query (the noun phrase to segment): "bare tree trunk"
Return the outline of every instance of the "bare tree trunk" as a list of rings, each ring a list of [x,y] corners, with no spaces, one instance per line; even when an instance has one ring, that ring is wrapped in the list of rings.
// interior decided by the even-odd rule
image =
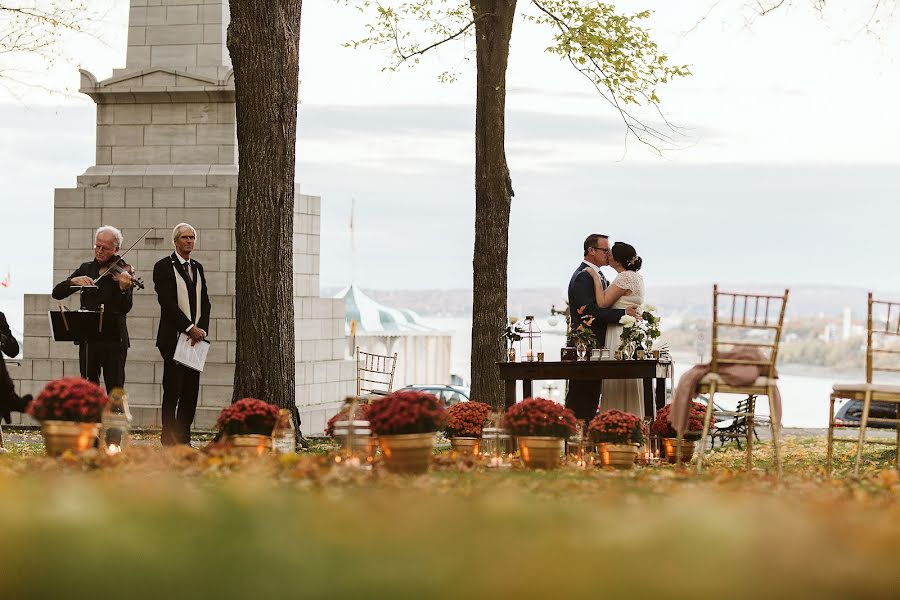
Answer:
[[[227,39],[235,76],[239,172],[236,211],[236,356],[233,398],[255,397],[284,408],[293,408],[295,400],[294,328],[292,271],[295,152],[298,94],[299,44],[301,0],[230,0],[231,17]]]
[[[473,308],[471,374],[471,398],[503,409],[503,397],[497,362],[504,359],[502,336],[507,316],[508,231],[513,192],[505,154],[505,120],[506,74],[516,0],[469,0],[476,22],[477,90],[476,102],[475,171],[476,213],[473,267]]]

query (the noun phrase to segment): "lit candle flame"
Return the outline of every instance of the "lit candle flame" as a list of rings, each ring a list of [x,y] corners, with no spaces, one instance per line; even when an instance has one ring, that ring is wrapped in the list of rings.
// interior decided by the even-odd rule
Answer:
[[[110,456],[115,455],[121,453],[121,447],[115,444],[110,444],[107,449],[107,454]]]

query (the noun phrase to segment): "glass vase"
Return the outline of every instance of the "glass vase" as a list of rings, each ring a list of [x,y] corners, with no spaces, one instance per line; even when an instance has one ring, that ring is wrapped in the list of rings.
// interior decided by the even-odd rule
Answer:
[[[586,360],[588,352],[588,345],[582,342],[576,343],[576,350],[577,360],[582,361]]]
[[[636,346],[635,342],[631,341],[626,344],[624,349],[625,354],[624,358],[627,360],[633,360],[635,356]]]

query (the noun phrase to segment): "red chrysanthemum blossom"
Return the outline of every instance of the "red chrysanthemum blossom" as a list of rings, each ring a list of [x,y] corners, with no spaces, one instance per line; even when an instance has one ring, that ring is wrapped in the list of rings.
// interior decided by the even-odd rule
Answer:
[[[442,428],[446,418],[446,411],[441,401],[432,394],[415,391],[398,391],[386,397],[376,400],[369,405],[367,412],[370,428],[376,435],[394,435],[436,432]]]
[[[481,437],[483,428],[487,421],[492,408],[488,405],[480,402],[469,401],[461,402],[450,407],[447,412],[447,422],[445,431],[448,437]]]
[[[560,404],[544,398],[528,398],[510,407],[505,414],[504,421],[505,427],[509,429],[513,435],[531,436],[567,437],[576,431],[576,421],[574,413]]]
[[[250,398],[244,398],[223,409],[217,420],[217,426],[221,432],[227,435],[271,435],[279,414],[278,407],[258,399]]]
[[[658,436],[665,438],[673,438],[677,437],[677,433],[669,421],[669,416],[671,412],[671,404],[663,407],[656,413],[655,419],[651,427],[651,431]],[[706,409],[706,405],[698,402],[692,402],[689,415],[687,429],[685,433],[685,437],[696,437],[702,432]],[[710,427],[715,428],[715,422],[713,418]]]
[[[347,419],[349,412],[350,406],[349,404],[344,406],[334,415],[327,421],[325,432],[327,436],[334,437],[334,431],[335,423]],[[355,419],[360,420],[368,420],[367,412],[368,408],[368,404],[357,404]]]
[[[645,432],[645,427],[638,415],[614,409],[599,413],[589,424],[589,431],[594,442],[602,443],[625,444],[635,443],[639,444],[643,443]]]
[[[82,422],[100,422],[103,408],[107,401],[106,393],[99,385],[79,377],[68,377],[49,382],[35,400],[30,404],[26,412],[39,421],[50,420],[56,420]]]

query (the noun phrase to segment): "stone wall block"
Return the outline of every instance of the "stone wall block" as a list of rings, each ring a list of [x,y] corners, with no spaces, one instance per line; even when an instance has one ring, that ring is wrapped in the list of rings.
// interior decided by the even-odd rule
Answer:
[[[173,175],[173,186],[188,188],[201,188],[206,187],[207,183],[206,184],[207,176],[205,175]]]
[[[101,220],[103,224],[111,224],[118,228],[135,228],[140,227],[140,213],[141,209],[131,208],[103,208]]]
[[[162,46],[151,46],[151,56],[150,65],[162,67],[192,67],[197,65],[197,45],[166,45]]]
[[[215,3],[209,4],[209,3],[199,7],[199,22],[205,24],[223,24],[223,9],[221,3]]]
[[[117,104],[113,106],[113,120],[115,124],[128,125],[151,124],[151,106],[148,104]]]
[[[232,248],[233,230],[215,229],[201,229],[198,233],[198,247],[202,247],[203,250],[229,250]]]
[[[200,395],[198,401],[198,406],[215,408],[217,413],[220,409],[231,405],[233,385],[214,385],[204,383],[204,371],[201,375]]]
[[[227,294],[227,274],[223,272],[215,272],[205,271],[205,275],[207,282],[208,294],[213,295],[223,295]]]
[[[185,208],[228,208],[230,205],[230,188],[225,188],[203,187],[201,188],[189,188],[185,190]],[[218,224],[218,213],[215,220]]]
[[[58,208],[80,208],[84,207],[85,195],[85,188],[58,188],[54,190],[54,206]]]
[[[238,175],[231,175],[211,174],[207,176],[206,185],[210,187],[225,188],[233,188],[231,197],[230,206],[234,206],[234,200],[236,197],[236,191],[238,183]]]
[[[186,105],[186,118],[188,123],[204,124],[209,123],[217,123],[218,119],[218,103],[190,103]]]
[[[230,144],[228,145],[220,145],[218,148],[218,164],[237,164],[237,148],[236,144]]]
[[[196,64],[199,66],[215,66],[223,64],[227,59],[227,51],[224,45],[220,43],[205,43],[196,45],[197,53],[197,60]]]
[[[135,164],[139,165],[146,164],[165,164],[170,162],[170,148],[167,146],[116,146],[112,148],[112,164],[117,165]]]
[[[153,104],[151,110],[152,125],[183,125],[187,124],[186,116],[187,110],[185,103],[173,103],[169,104]],[[171,85],[175,85],[173,80]]]
[[[161,187],[159,188],[153,188],[153,208],[183,208],[184,204],[184,188]],[[177,222],[169,226],[174,226]]]
[[[99,222],[101,217],[101,209],[97,208],[86,209],[70,208],[55,208],[54,213],[54,222],[68,227],[95,228]]]
[[[217,146],[198,145],[193,146],[173,146],[171,152],[171,162],[177,164],[217,164],[219,155]]]
[[[125,189],[125,206],[129,208],[136,208],[153,207],[153,194],[151,188],[144,188],[139,186],[137,187],[130,187]]]
[[[110,175],[110,187],[126,188],[131,187],[142,187],[143,177],[142,175]]]
[[[166,14],[166,19],[165,23],[168,25],[177,25],[194,24],[198,23],[198,19],[199,13],[197,5],[173,6],[170,5],[165,8]]]
[[[151,51],[150,47],[146,46],[129,45],[126,51],[126,63],[129,68],[145,68],[150,66],[151,62]]]
[[[171,24],[163,26],[150,26],[146,27],[146,45],[166,45],[199,44],[204,42],[204,26],[201,24],[194,24],[174,25]],[[172,76],[172,82],[164,85],[175,85],[174,76]]]
[[[106,146],[127,145],[136,146],[143,145],[143,129],[141,125],[120,125],[110,124],[110,125],[97,125],[97,144]]]
[[[174,125],[159,125],[155,123],[144,127],[144,132],[143,143],[147,146],[192,146],[197,142],[196,133],[196,126],[192,124]],[[182,105],[181,112],[182,123],[184,120],[184,109]],[[182,161],[174,160],[177,163]]]
[[[59,249],[67,249],[69,245],[69,229],[55,229],[54,232],[54,244],[53,246],[54,250]]]
[[[234,126],[230,124],[197,124],[197,144],[224,145],[236,143],[236,135]]]

